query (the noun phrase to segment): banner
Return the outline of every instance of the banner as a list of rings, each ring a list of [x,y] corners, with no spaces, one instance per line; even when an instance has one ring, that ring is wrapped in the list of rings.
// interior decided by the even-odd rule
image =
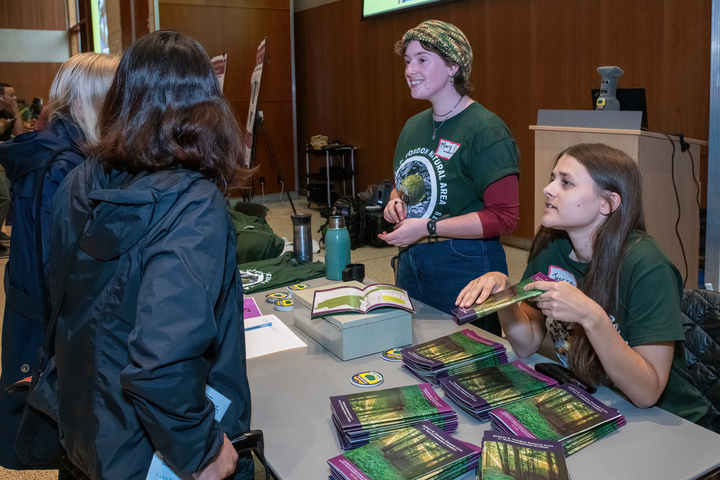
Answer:
[[[223,54],[216,56],[211,59],[212,64],[217,76],[221,92],[223,92],[224,88],[224,81],[226,69],[227,61],[227,54]]]
[[[256,63],[251,78],[251,93],[249,109],[246,125],[245,150],[245,157],[244,161],[246,167],[252,167],[254,162],[251,157],[252,143],[254,133],[255,118],[256,114],[265,55],[266,37],[260,44],[257,50]]]

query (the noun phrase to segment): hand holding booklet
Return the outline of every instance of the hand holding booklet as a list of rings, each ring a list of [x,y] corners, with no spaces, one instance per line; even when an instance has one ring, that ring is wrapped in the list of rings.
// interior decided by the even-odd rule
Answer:
[[[542,294],[545,291],[536,289],[524,290],[525,286],[536,281],[554,281],[553,279],[541,273],[537,273],[505,289],[490,295],[483,303],[474,305],[467,308],[456,308],[451,310],[454,322],[459,325],[465,324],[492,313],[511,304],[519,302]]]
[[[365,314],[374,309],[384,307],[399,308],[411,312],[415,311],[408,293],[404,290],[395,286],[387,284],[374,284],[361,288],[350,286],[341,286],[315,291],[311,313],[312,318],[340,313],[354,313]]]

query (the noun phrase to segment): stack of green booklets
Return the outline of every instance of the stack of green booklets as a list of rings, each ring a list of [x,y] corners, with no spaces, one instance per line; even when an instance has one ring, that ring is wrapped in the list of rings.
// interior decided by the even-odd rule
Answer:
[[[374,440],[369,444],[328,460],[331,471],[330,480],[447,480],[459,478],[478,467],[480,448],[453,438],[429,421],[425,421],[403,428],[381,438]]]
[[[569,384],[564,384],[533,396],[491,411],[490,418],[494,429],[529,438],[558,441],[563,445],[566,455],[570,455],[603,437],[608,435],[626,423],[624,416],[620,414],[618,410],[608,407],[577,386]]]
[[[433,423],[448,433],[454,432],[458,424],[457,414],[445,401],[440,398],[429,383],[393,388],[340,396],[330,397],[332,412],[332,417],[342,448],[348,450],[367,444],[375,438],[383,436],[416,423],[427,420]]]
[[[466,329],[419,345],[406,348],[401,350],[404,368],[422,380],[431,382],[435,386],[439,385],[439,379],[451,375],[474,371],[485,367],[494,366],[507,362],[506,347],[501,344],[482,337],[470,329]]]
[[[480,420],[488,420],[490,410],[506,405],[546,390],[553,386],[557,385],[557,381],[538,372],[518,360],[513,362],[485,368],[472,372],[440,378],[441,385],[446,394],[459,406]]]
[[[480,478],[484,480],[569,480],[570,478],[562,447],[559,441],[536,440],[504,433],[486,431],[483,436]]]

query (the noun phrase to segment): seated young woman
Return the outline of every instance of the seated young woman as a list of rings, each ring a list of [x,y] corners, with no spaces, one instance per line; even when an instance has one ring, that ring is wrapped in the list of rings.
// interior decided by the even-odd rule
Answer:
[[[533,242],[524,278],[540,271],[557,281],[531,283],[524,289],[538,289],[546,292],[531,300],[502,309],[499,313],[500,322],[508,340],[518,356],[527,357],[535,353],[549,330],[559,358],[581,380],[593,385],[611,385],[619,389],[640,409],[656,405],[693,422],[701,421],[708,409],[707,400],[694,386],[686,370],[683,347],[684,335],[681,319],[682,278],[676,268],[646,232],[642,204],[642,177],[636,163],[625,153],[602,144],[581,144],[570,147],[558,155],[548,185],[544,188],[545,206],[542,223]],[[510,286],[507,275],[491,272],[472,281],[458,295],[456,304],[463,307],[482,302],[491,294]]]

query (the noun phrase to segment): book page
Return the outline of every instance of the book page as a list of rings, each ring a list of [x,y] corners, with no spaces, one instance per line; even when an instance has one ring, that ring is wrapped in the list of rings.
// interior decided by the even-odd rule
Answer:
[[[245,321],[246,359],[249,359],[293,349],[308,347],[294,332],[277,317],[271,314],[250,319]]]
[[[314,295],[312,313],[313,317],[333,313],[352,312],[365,313],[373,308],[381,306],[401,308],[410,311],[414,311],[411,301],[406,291],[391,285],[380,284],[367,286],[363,291],[355,287],[340,287],[324,290],[316,290]]]

